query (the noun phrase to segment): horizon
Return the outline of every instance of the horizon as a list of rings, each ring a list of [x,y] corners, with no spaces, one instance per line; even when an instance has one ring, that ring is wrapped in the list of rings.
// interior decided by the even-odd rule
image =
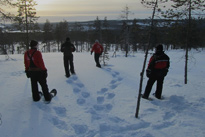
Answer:
[[[107,0],[69,0],[34,0],[37,4],[37,5],[33,7],[36,9],[36,17],[39,17],[37,21],[37,23],[45,23],[47,19],[50,22],[60,22],[66,20],[64,21],[71,22],[77,22],[94,21],[98,16],[99,20],[105,20],[105,16],[108,20],[123,20],[126,18],[122,18],[121,15],[126,15],[123,12],[127,6],[129,11],[128,18],[129,20],[138,19],[147,19],[151,17],[152,15],[152,8],[148,8],[141,4],[141,0],[111,0],[113,1]],[[18,10],[17,8],[13,8],[1,6],[2,9],[6,9],[5,11],[9,12],[15,15],[16,15]],[[163,4],[159,4],[159,8],[160,7],[164,10],[171,7],[172,3],[173,2],[168,2]],[[9,24],[8,21],[1,20],[0,22],[6,22],[6,24]],[[18,0],[13,0],[14,3]]]
[[[97,16],[100,20],[104,20],[105,16],[108,20],[120,20],[124,19],[120,16],[124,13],[121,11],[124,11],[126,6],[129,8],[129,14],[128,19],[145,19],[151,16],[151,9],[146,8],[142,5],[140,0],[111,0],[113,1],[107,0],[97,0],[99,1],[91,0],[60,0],[62,1],[56,0],[34,0],[37,4],[37,5],[33,7],[35,8],[37,13],[36,16],[40,18],[36,21],[39,23],[43,23],[47,21],[45,20],[49,20],[49,22],[58,22],[66,20],[68,22],[74,22],[91,21],[96,20]],[[17,8],[6,8],[6,12],[7,10],[10,12],[15,15],[17,14]],[[18,0],[14,0],[14,2],[16,1]]]
[[[51,22],[56,22],[61,21],[63,20],[76,22],[81,21],[89,21],[94,20],[98,17],[102,21],[106,16],[107,20],[113,20],[120,19],[122,12],[125,8],[126,6],[128,7],[130,12],[129,17],[129,19],[140,18],[147,18],[147,13],[148,9],[143,7],[143,6],[140,2],[142,1],[132,0],[125,0],[127,1],[121,0],[111,0],[113,1],[107,0],[97,0],[99,1],[93,0],[77,0],[79,1],[73,0],[60,0],[62,1],[54,0],[43,0],[45,1],[39,0],[34,0],[36,1],[38,5],[36,6],[37,16],[40,16],[38,22],[46,22],[46,18],[47,19]]]

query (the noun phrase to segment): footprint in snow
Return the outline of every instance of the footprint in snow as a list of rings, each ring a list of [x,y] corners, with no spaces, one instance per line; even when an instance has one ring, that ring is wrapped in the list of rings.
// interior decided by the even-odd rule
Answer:
[[[81,94],[83,98],[88,98],[90,95],[90,93],[86,92],[82,92]]]
[[[72,75],[71,78],[71,79],[75,81],[79,78],[75,75]]]
[[[76,84],[79,88],[83,88],[84,86],[84,84],[80,83],[76,83]]]
[[[153,125],[152,127],[154,127],[152,128],[158,130],[170,127],[175,125],[175,123],[174,122],[170,122],[166,121],[168,122],[164,122],[157,125]]]
[[[82,125],[72,124],[72,126],[74,130],[77,135],[85,134],[88,130],[88,126],[86,125]]]
[[[108,93],[106,98],[109,99],[111,99],[115,97],[115,93]]]
[[[77,104],[81,106],[85,104],[86,102],[86,98],[90,97],[90,93],[83,91],[84,84],[79,81],[77,76],[73,75],[69,78],[68,77],[67,83],[71,84],[73,88],[73,93],[75,93],[78,97],[76,101]]]
[[[120,77],[116,80],[121,81],[124,79]]]
[[[118,85],[117,84],[113,84],[109,87],[112,89],[118,88],[117,87]]]
[[[117,72],[113,72],[112,75],[114,77],[116,77],[121,73]]]
[[[114,84],[118,81],[114,80],[113,80],[109,83],[112,84]]]
[[[107,92],[108,90],[108,88],[102,88],[101,90],[96,93],[101,94],[103,94]]]
[[[73,92],[75,93],[79,93],[81,90],[78,88],[73,88]]]
[[[82,98],[78,98],[77,100],[77,104],[80,105],[82,105],[86,103],[86,100]]]
[[[69,84],[71,84],[77,81],[78,77],[73,75],[67,79],[66,82]]]
[[[50,106],[41,102],[35,102],[35,104],[38,108],[42,110],[42,111],[51,112],[51,110]]]
[[[113,106],[110,104],[100,105],[102,104],[97,104],[93,106],[94,110],[97,111],[104,111],[102,112],[106,111],[104,112],[108,111],[108,112],[112,110]]]
[[[67,111],[65,107],[55,107],[53,108],[58,116],[62,117],[66,117],[66,113]]]
[[[119,83],[117,83],[123,80],[123,79],[124,78],[120,77],[120,73],[116,71],[114,71],[110,68],[107,68],[106,71],[110,73],[113,78],[110,82],[110,84],[109,88],[113,89],[112,90],[118,87]]]
[[[83,86],[85,85],[80,82],[76,80],[78,80],[77,76],[73,76],[73,77],[67,79],[69,80],[65,81],[69,84],[73,84],[71,85],[76,86],[80,88],[81,88],[85,87]]]
[[[169,120],[175,116],[176,114],[172,112],[166,112],[163,117],[163,120]]]
[[[113,69],[109,68],[104,69],[109,72],[111,72],[111,70]]]
[[[51,117],[47,119],[56,127],[63,130],[68,130],[68,126],[65,121],[61,120],[57,117],[53,116],[55,117]]]
[[[104,96],[100,96],[98,97],[97,98],[97,102],[98,104],[102,104],[104,101]]]

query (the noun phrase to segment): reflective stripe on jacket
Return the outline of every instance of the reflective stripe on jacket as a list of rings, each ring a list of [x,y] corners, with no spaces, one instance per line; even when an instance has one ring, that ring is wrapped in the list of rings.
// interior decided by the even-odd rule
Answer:
[[[165,55],[163,51],[161,54],[155,54],[151,57],[149,61],[148,68],[149,70],[158,69],[168,69],[170,65],[169,58],[166,54]]]

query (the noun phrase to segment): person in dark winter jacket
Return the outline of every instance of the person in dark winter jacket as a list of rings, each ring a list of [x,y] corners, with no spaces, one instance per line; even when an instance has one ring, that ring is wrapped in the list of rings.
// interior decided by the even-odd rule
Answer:
[[[167,75],[170,64],[170,60],[168,56],[164,53],[163,48],[163,46],[161,44],[156,47],[156,50],[152,57],[150,58],[147,70],[146,69],[146,74],[149,79],[148,79],[144,94],[143,93],[142,98],[147,99],[148,99],[150,93],[153,85],[155,82],[156,81],[157,81],[156,90],[154,94],[156,98],[161,99],[162,90],[163,86],[164,77]]]
[[[101,66],[99,62],[99,58],[102,54],[103,50],[103,46],[100,44],[98,40],[96,40],[94,45],[92,47],[91,54],[91,56],[93,52],[95,52],[94,57],[96,64],[97,67],[101,68]]]
[[[52,97],[51,96],[49,92],[49,91],[46,78],[47,78],[47,70],[44,64],[44,63],[41,52],[37,50],[38,42],[34,40],[31,40],[30,45],[30,47],[32,48],[25,52],[24,56],[24,60],[25,70],[27,77],[31,79],[32,96],[34,101],[39,101],[41,97],[41,95],[38,89],[38,83],[40,84],[42,89],[45,100],[46,101],[50,101]]]
[[[70,77],[70,72],[71,71],[72,74],[75,74],[74,67],[73,58],[73,54],[71,53],[75,51],[75,47],[74,46],[71,42],[69,37],[67,37],[65,43],[62,44],[61,48],[61,52],[63,52],[64,57],[64,61],[65,75],[67,78]],[[69,64],[70,66],[70,71],[69,70]]]

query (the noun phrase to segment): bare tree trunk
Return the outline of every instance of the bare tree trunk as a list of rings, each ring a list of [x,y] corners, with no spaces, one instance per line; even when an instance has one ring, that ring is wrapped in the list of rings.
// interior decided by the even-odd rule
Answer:
[[[158,6],[158,0],[156,0],[153,11],[152,16],[151,23],[151,27],[149,35],[149,39],[148,46],[147,45],[144,61],[142,71],[140,74],[141,78],[140,76],[140,81],[139,92],[138,97],[136,110],[135,117],[138,118],[140,105],[141,94],[142,90],[143,78],[145,70],[145,68],[147,60],[148,53],[151,43],[151,39],[153,31],[154,25],[154,20],[157,4]]]
[[[188,78],[187,79],[188,75],[188,53],[190,52],[188,52],[190,45],[189,47],[190,43],[190,35],[191,31],[190,33],[191,25],[191,0],[189,0],[189,20],[187,32],[186,45],[185,61],[185,76],[184,83],[187,84]]]
[[[28,25],[28,18],[27,7],[26,0],[25,3],[25,12],[26,26],[26,50],[30,49],[29,48],[29,38]]]
[[[184,83],[187,84],[188,70],[188,47],[186,47],[185,61],[185,78],[184,81],[185,79]]]

